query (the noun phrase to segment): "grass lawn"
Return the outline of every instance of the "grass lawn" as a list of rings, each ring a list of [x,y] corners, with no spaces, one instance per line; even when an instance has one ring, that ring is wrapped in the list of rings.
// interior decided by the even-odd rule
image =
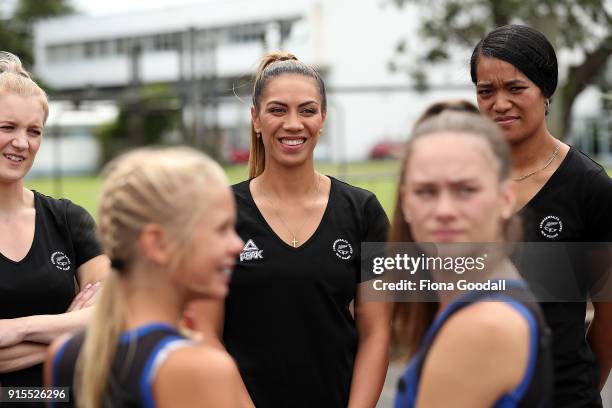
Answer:
[[[343,167],[335,165],[325,164],[317,164],[317,169],[324,174],[330,175],[344,180],[352,184],[369,190],[375,193],[390,217],[396,192],[396,183],[399,162],[395,161],[369,161],[371,162],[352,163]],[[90,177],[68,177],[57,180],[53,179],[26,179],[26,187],[54,197],[65,197],[86,208],[94,217],[97,211],[96,204],[102,179],[94,176]],[[225,167],[229,180],[232,184],[247,179],[247,166],[242,165]]]

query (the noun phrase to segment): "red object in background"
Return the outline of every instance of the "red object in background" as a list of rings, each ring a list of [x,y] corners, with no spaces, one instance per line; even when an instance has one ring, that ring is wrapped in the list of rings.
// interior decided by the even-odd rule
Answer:
[[[375,144],[371,149],[369,155],[369,159],[395,159],[399,158],[402,154],[405,143],[393,141],[382,141]]]
[[[247,148],[232,147],[230,150],[228,160],[229,158],[229,162],[233,164],[244,163],[248,162],[249,158],[249,149]]]

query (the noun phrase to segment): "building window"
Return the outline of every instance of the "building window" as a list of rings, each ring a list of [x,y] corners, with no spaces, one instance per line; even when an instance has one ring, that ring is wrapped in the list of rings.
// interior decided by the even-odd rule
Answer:
[[[161,34],[153,36],[154,48],[155,50],[159,51],[174,50],[179,48],[180,37],[180,33],[165,33]]]
[[[236,44],[263,41],[265,33],[265,25],[261,24],[246,24],[244,25],[235,26],[227,28],[227,32],[228,34],[227,38],[229,43],[238,43]]]
[[[47,63],[56,63],[105,58],[110,56],[129,55],[134,45],[138,44],[143,52],[167,51],[180,49],[185,32],[168,32],[149,35],[145,35],[137,37],[127,37],[75,43],[46,45]],[[268,22],[259,22],[254,23],[198,30],[199,40],[206,44],[219,46],[225,44],[243,44],[263,42],[265,38]],[[286,37],[290,31],[292,20],[280,21],[281,37]]]

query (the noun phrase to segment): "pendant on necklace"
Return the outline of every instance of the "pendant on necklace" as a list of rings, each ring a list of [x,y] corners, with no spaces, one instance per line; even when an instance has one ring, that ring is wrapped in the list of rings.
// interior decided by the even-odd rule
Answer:
[[[297,244],[298,242],[295,237],[294,235],[292,242],[294,248],[297,248]]]

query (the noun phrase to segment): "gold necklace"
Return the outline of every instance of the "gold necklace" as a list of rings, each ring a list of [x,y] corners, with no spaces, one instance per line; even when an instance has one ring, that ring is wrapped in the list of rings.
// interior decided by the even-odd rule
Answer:
[[[561,143],[559,141],[552,155],[543,167],[525,175],[515,178],[513,178],[513,181],[518,181],[516,182],[522,181],[532,176],[537,173],[546,169],[554,160],[558,153],[559,152]]]
[[[291,241],[293,248],[297,248],[299,242],[297,238],[307,222],[311,219],[314,214],[314,211],[306,217],[304,221],[295,235],[284,221],[277,209],[273,204],[270,198],[261,187],[262,187],[260,183],[259,189],[262,194],[266,199],[271,207],[273,211],[275,216],[279,219],[283,226],[289,233],[292,237]],[[320,175],[317,173],[315,173],[317,177],[317,183],[315,183],[315,200],[317,196],[318,197],[320,189]]]

